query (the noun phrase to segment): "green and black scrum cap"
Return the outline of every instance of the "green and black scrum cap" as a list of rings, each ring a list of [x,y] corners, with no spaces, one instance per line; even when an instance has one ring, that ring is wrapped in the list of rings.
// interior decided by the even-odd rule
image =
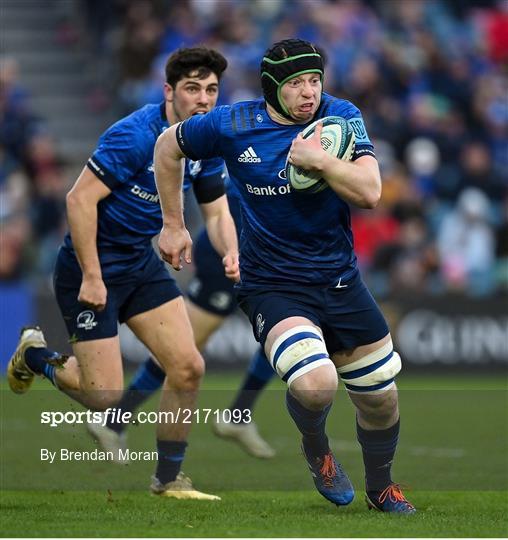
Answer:
[[[289,80],[297,76],[308,73],[319,73],[322,80],[324,72],[324,63],[322,55],[318,49],[309,42],[299,39],[287,39],[275,43],[265,54],[261,63],[261,80],[265,101],[286,118],[291,118],[280,94],[282,86]]]

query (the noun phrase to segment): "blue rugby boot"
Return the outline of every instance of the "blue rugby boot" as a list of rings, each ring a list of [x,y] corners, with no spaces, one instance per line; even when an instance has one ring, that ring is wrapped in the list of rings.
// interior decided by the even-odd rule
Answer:
[[[302,451],[312,475],[316,487],[319,493],[328,500],[338,506],[345,506],[352,502],[354,495],[354,489],[348,477],[330,450],[322,457],[312,457],[307,454],[302,444]]]
[[[402,492],[400,485],[395,483],[392,483],[382,491],[367,491],[366,498],[366,502],[369,509],[375,509],[382,512],[405,514],[413,514],[416,512],[416,508],[406,499]]]

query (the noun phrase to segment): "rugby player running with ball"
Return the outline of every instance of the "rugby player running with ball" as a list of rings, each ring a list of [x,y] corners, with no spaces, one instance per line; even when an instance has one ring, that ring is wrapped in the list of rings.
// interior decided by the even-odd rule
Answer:
[[[338,505],[347,505],[353,500],[354,490],[347,476],[331,451],[326,433],[326,419],[341,378],[356,409],[358,440],[362,448],[366,481],[366,500],[369,507],[385,512],[409,514],[416,511],[391,477],[391,468],[398,440],[400,423],[397,390],[394,379],[401,368],[400,356],[394,350],[386,321],[360,276],[353,247],[349,205],[365,208],[375,208],[381,196],[381,179],[376,158],[359,110],[349,102],[323,93],[323,59],[319,49],[307,41],[290,39],[275,43],[266,53],[261,63],[261,76],[264,98],[216,108],[208,114],[193,117],[167,130],[157,141],[154,160],[157,185],[161,200],[164,226],[159,239],[160,254],[176,269],[191,259],[191,240],[184,223],[181,198],[182,178],[179,162],[183,156],[194,160],[222,157],[239,195],[242,214],[239,303],[249,317],[255,334],[275,370],[288,385],[286,407],[302,435],[302,449],[317,489],[325,498]],[[330,115],[343,117],[355,132],[356,144],[350,163],[324,152],[321,146],[319,124],[314,137],[305,139],[298,135],[311,122]],[[289,189],[285,174],[288,151],[290,164],[321,175],[330,187],[316,194],[299,193]],[[241,160],[246,150],[258,159]]]

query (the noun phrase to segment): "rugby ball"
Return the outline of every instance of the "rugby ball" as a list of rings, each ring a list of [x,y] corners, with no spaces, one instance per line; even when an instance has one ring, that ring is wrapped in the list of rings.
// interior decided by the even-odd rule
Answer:
[[[328,153],[346,161],[350,160],[354,150],[355,144],[355,137],[354,133],[344,118],[337,116],[329,116],[317,120],[305,128],[302,133],[304,139],[313,137],[316,126],[320,122],[324,125],[321,134],[321,144],[323,149]],[[313,193],[317,193],[328,187],[327,181],[320,177],[319,173],[308,171],[300,167],[295,166],[289,163],[289,153],[286,163],[286,176],[292,189],[300,192]]]

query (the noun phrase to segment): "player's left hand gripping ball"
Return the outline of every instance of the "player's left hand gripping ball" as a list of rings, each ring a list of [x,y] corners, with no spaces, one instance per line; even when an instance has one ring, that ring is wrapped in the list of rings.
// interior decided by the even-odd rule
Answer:
[[[351,159],[355,146],[355,136],[353,131],[344,118],[336,116],[330,116],[317,120],[303,130],[302,135],[303,139],[308,139],[314,135],[316,128],[319,123],[323,125],[321,132],[321,147],[329,154],[337,157],[342,160],[347,161]],[[286,165],[286,176],[293,190],[300,192],[311,193],[317,193],[329,186],[318,172],[307,171],[303,168],[290,163],[290,155],[288,154]]]

